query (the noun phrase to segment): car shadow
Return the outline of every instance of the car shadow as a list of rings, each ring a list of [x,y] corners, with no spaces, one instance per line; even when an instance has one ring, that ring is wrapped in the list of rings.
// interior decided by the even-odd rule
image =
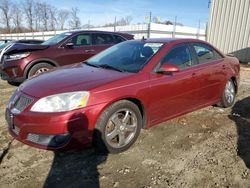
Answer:
[[[231,115],[229,115],[229,118],[235,121],[237,128],[238,137],[237,148],[238,155],[242,158],[246,166],[250,169],[250,97],[248,97],[236,102],[232,109]]]
[[[71,187],[96,188],[100,187],[99,182],[99,178],[98,165],[106,161],[108,155],[99,154],[93,149],[85,149],[87,150],[77,151],[59,152],[55,152],[53,163],[44,185],[45,188],[50,187],[56,188]]]
[[[82,149],[82,147],[77,148],[80,144],[77,140],[73,140],[73,147],[78,149],[66,151],[54,151],[54,158],[49,172],[43,187],[48,188],[46,187],[51,187],[55,188],[60,187],[60,188],[67,187],[96,188],[100,187],[99,182],[99,178],[98,165],[105,162],[108,156],[108,153],[101,153],[96,151],[93,147],[89,146]],[[74,120],[78,118],[78,121],[73,123],[69,119],[68,128],[68,132],[72,132],[74,130],[78,129],[77,133],[82,135],[81,129],[83,130],[88,128],[88,121],[86,117],[81,113],[80,115],[79,113],[70,118],[70,119]],[[95,134],[99,134],[96,132],[95,130]]]

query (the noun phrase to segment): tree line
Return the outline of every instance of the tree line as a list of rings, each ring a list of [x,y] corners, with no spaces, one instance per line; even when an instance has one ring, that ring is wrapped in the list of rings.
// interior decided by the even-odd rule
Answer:
[[[22,0],[18,3],[11,0],[0,0],[0,21],[1,25],[0,32],[3,33],[16,33],[25,32],[44,31],[63,30],[67,28],[72,29],[77,29],[81,27],[81,23],[80,19],[78,15],[80,10],[76,7],[66,10],[67,9],[59,9],[43,1],[31,0]]]
[[[82,25],[81,21],[79,17],[79,9],[76,7],[72,7],[68,9],[59,9],[49,4],[43,0],[19,0],[18,2],[14,0],[0,0],[0,33],[16,33],[29,32],[50,31],[70,29],[90,28],[95,26],[90,25],[90,21],[88,24]],[[114,22],[105,24],[102,26],[117,26],[128,25],[132,22],[133,18],[130,16],[126,16],[119,19],[114,18]],[[151,22],[155,23],[159,23],[169,25],[174,25],[172,24],[181,25],[183,24],[179,23],[174,23],[168,20],[160,21],[158,17],[153,17]]]

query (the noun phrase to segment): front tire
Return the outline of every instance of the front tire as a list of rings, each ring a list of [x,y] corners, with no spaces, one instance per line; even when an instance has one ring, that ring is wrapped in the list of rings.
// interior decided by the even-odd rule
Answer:
[[[31,78],[32,76],[40,74],[49,70],[53,68],[53,66],[47,63],[39,63],[35,65],[30,69],[30,70],[28,74],[28,78]]]
[[[223,95],[221,98],[221,102],[220,100],[219,106],[225,108],[230,107],[234,104],[236,95],[236,91],[234,83],[231,79],[226,83],[224,90]]]
[[[98,150],[105,153],[119,153],[124,151],[128,149],[135,142],[139,135],[142,125],[142,118],[141,113],[137,105],[129,101],[125,100],[121,100],[112,104],[108,108],[104,110],[98,119],[95,128],[93,141]]]

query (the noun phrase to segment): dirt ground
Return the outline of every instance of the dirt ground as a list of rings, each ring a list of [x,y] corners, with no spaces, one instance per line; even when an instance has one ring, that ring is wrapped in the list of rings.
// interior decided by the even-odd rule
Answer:
[[[241,85],[237,100],[233,108],[225,109],[221,109],[217,107],[209,107],[186,115],[161,124],[150,129],[142,131],[136,143],[126,152],[119,154],[106,156],[97,154],[92,148],[80,151],[72,151],[61,153],[56,153],[32,148],[12,139],[8,134],[4,117],[4,110],[11,93],[15,90],[15,88],[0,80],[0,187],[88,187],[129,187],[127,188],[137,187],[250,187],[250,75],[250,68],[242,68],[241,73]]]

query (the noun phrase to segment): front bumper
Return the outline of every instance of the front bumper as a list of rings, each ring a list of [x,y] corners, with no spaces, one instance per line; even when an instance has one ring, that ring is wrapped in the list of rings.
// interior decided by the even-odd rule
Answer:
[[[0,76],[2,80],[7,80],[5,81],[21,83],[26,79],[24,75],[24,66],[23,68],[22,63],[20,66],[17,62],[13,61],[15,62],[8,62],[8,64],[4,63],[6,62],[1,62],[0,67]]]
[[[51,150],[62,150],[75,148],[85,146],[90,144],[92,140],[92,132],[89,128],[89,121],[85,114],[85,111],[80,110],[72,112],[51,114],[52,113],[44,113],[24,112],[19,114],[15,114],[8,109],[6,109],[6,119],[8,123],[8,128],[9,132],[14,138],[23,143],[37,148]]]
[[[25,77],[11,77],[6,73],[2,71],[1,70],[0,68],[0,76],[2,80],[5,80],[11,82],[21,83],[25,81]]]

